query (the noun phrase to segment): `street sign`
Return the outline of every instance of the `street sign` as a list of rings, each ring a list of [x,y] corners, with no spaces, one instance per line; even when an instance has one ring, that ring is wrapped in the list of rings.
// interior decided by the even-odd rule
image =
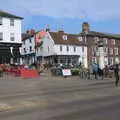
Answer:
[[[71,76],[72,74],[71,75],[71,70],[69,69],[64,69],[62,70],[63,76]]]

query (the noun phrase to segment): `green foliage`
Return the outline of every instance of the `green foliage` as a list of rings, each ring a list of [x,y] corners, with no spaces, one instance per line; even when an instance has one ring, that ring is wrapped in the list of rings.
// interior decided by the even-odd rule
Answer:
[[[78,68],[71,68],[71,71],[72,75],[79,75],[80,69]]]

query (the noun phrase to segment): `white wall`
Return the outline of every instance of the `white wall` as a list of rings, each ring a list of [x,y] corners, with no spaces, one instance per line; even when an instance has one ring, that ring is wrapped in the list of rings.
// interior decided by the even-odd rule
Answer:
[[[42,47],[39,47],[37,52],[36,53],[37,56],[49,56],[54,55],[54,42],[51,37],[49,33],[47,33],[47,35],[42,39],[43,43]],[[48,49],[49,49],[49,50],[48,51]]]
[[[87,47],[85,46],[78,46],[76,45],[76,51],[74,51],[74,47],[75,45],[55,45],[54,48],[54,54],[59,55],[78,55],[79,57],[79,62],[82,62],[85,67],[87,68],[88,65],[87,60]],[[67,48],[65,47],[69,46],[69,51],[67,51]],[[62,51],[60,51],[60,46],[62,46]],[[84,47],[84,51],[82,51],[82,47]]]
[[[21,43],[21,32],[22,20],[20,19],[14,19],[14,26],[10,26],[10,18],[4,18],[3,16],[3,25],[0,25],[0,32],[3,32],[3,41],[0,41],[0,42],[13,43]],[[15,35],[15,41],[11,41],[10,38],[10,33],[14,33]]]
[[[35,53],[35,44],[34,37],[31,37],[31,44],[29,40],[30,39],[26,39],[25,41],[22,41],[21,54],[24,55],[31,54],[31,53]],[[32,51],[30,52],[30,45],[32,47]],[[26,54],[24,51],[24,47],[26,50]],[[23,43],[25,42],[25,44]]]
[[[84,65],[86,67],[88,66],[87,59],[87,47],[85,46],[78,46],[76,45],[76,52],[74,52],[74,47],[75,45],[69,45],[69,51],[67,51],[66,46],[68,45],[62,45],[62,51],[60,51],[60,47],[61,45],[57,44],[55,44],[53,39],[51,37],[49,33],[48,34],[48,35],[42,39],[43,41],[43,47],[39,47],[38,51],[37,52],[37,56],[44,56],[59,55],[78,55],[79,57],[79,62],[81,61]],[[82,47],[84,47],[84,51],[82,51]],[[48,52],[48,48],[49,46],[49,50]]]

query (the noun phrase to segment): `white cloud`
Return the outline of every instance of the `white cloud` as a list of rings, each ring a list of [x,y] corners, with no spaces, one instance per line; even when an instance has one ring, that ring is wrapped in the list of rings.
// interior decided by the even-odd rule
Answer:
[[[119,8],[120,1],[118,0],[82,0],[4,0],[0,6],[1,7],[3,3],[7,1],[12,4],[8,4],[7,7],[11,9],[14,8],[13,10],[14,10],[20,14],[22,14],[25,16],[29,14],[32,15],[41,15],[50,16],[56,18],[84,18],[96,20],[94,19],[103,20],[109,19],[109,20],[113,19],[120,18],[120,6]]]

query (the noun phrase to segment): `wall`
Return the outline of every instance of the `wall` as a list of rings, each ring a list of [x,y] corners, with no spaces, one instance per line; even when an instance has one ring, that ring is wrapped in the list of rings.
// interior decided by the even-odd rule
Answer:
[[[49,56],[54,55],[54,42],[51,37],[49,33],[47,31],[47,35],[42,39],[43,43],[42,46],[38,47],[38,51],[36,53],[37,56]]]
[[[31,42],[30,44],[29,38],[24,41],[22,41],[21,54],[24,55],[35,53],[35,44],[34,37],[31,37]],[[32,51],[30,53],[30,45],[32,47]],[[24,47],[26,50],[26,54],[24,51]],[[25,41],[25,45],[24,43]]]
[[[3,25],[0,25],[0,32],[3,32],[3,41],[0,41],[0,42],[13,43],[21,43],[21,28],[22,20],[20,19],[14,19],[14,26],[10,26],[10,19],[8,18],[3,18]],[[15,35],[15,41],[10,41],[10,33],[14,33]]]

